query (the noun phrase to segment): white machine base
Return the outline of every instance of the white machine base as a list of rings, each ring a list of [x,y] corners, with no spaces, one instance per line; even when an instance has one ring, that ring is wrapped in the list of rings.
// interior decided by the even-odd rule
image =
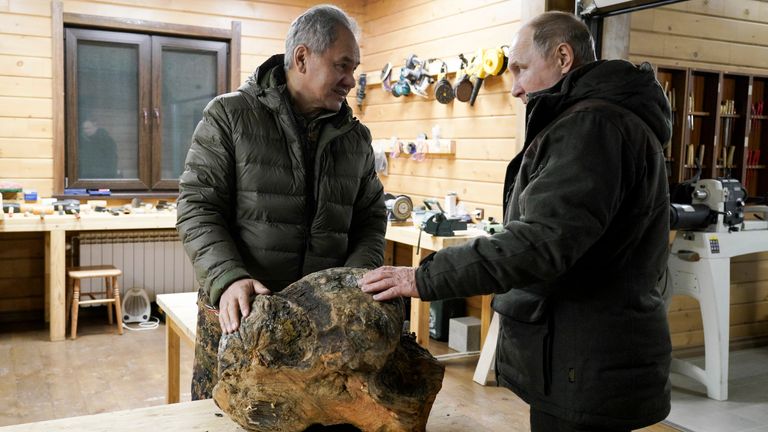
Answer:
[[[730,293],[730,258],[741,255],[768,250],[768,231],[764,228],[734,232],[698,232],[680,231],[672,245],[671,253],[668,261],[673,295],[686,295],[697,299],[700,304],[704,331],[705,353],[705,368],[701,368],[683,360],[673,359],[671,367],[672,371],[689,377],[705,385],[709,398],[722,401],[728,399],[728,376]]]

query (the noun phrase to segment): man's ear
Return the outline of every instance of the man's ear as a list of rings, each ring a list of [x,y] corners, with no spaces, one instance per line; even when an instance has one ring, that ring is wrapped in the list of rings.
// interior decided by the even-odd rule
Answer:
[[[307,67],[307,62],[309,53],[308,48],[304,45],[299,45],[294,49],[293,56],[293,62],[298,72],[302,73],[306,73]]]
[[[562,43],[557,46],[555,53],[557,64],[561,71],[563,75],[567,74],[574,66],[574,56],[572,47],[566,43]]]

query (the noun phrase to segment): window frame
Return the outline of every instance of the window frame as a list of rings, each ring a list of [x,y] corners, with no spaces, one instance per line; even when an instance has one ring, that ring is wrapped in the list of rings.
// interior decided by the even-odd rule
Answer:
[[[151,190],[173,189],[178,190],[179,184],[179,179],[162,179],[162,156],[163,152],[162,143],[163,128],[162,107],[162,49],[166,47],[183,49],[191,51],[198,50],[202,52],[217,52],[217,70],[226,72],[217,74],[216,94],[225,93],[227,84],[226,67],[227,45],[218,41],[162,36],[152,36],[152,123],[154,127],[151,142]]]
[[[67,111],[65,121],[67,156],[66,169],[69,188],[108,188],[116,190],[142,190],[147,191],[151,189],[150,174],[147,164],[150,160],[147,153],[150,142],[152,123],[147,121],[148,107],[151,101],[150,90],[154,85],[151,80],[150,71],[151,37],[145,34],[107,31],[66,27],[65,31],[66,53],[66,88],[70,91],[65,93]],[[79,179],[78,150],[80,123],[78,110],[77,71],[77,49],[79,41],[87,41],[133,45],[138,46],[138,106],[145,111],[145,121],[141,122],[141,113],[138,117],[138,179],[113,179],[107,180]]]
[[[84,14],[64,13],[62,0],[53,0],[51,7],[52,11],[53,85],[53,161],[54,165],[53,176],[53,195],[63,195],[67,178],[65,171],[66,167],[65,89],[64,58],[65,47],[64,34],[65,27],[77,27],[91,29],[145,33],[160,35],[223,41],[228,43],[227,64],[228,68],[227,83],[228,91],[234,91],[240,82],[241,44],[241,21],[232,20],[230,29],[165,23],[127,18],[115,18]],[[154,191],[146,190],[118,192],[112,195],[131,197],[137,196],[144,197],[158,196],[163,197],[176,197],[178,190],[162,190]]]

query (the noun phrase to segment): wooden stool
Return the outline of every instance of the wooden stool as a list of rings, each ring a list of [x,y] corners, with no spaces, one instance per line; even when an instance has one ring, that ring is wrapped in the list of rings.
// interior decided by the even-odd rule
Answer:
[[[68,276],[73,282],[71,310],[71,338],[76,340],[78,312],[80,305],[95,304],[114,304],[115,315],[119,334],[123,335],[120,293],[117,278],[123,273],[114,266],[108,265],[102,265],[100,266],[95,266],[73,267],[68,269]],[[101,292],[81,293],[90,297],[90,300],[81,300],[80,284],[80,280],[86,278],[104,278],[105,284],[105,291]],[[113,324],[112,307],[108,305],[108,311],[109,323]],[[104,298],[95,298],[94,295],[104,295]]]

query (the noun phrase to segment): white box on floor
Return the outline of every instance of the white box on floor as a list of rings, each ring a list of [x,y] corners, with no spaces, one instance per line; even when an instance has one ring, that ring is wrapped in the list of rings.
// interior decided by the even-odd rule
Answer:
[[[453,318],[449,320],[449,333],[448,344],[449,348],[453,349],[460,352],[473,351],[478,351],[480,348],[480,337],[481,321],[477,317],[467,317]]]

